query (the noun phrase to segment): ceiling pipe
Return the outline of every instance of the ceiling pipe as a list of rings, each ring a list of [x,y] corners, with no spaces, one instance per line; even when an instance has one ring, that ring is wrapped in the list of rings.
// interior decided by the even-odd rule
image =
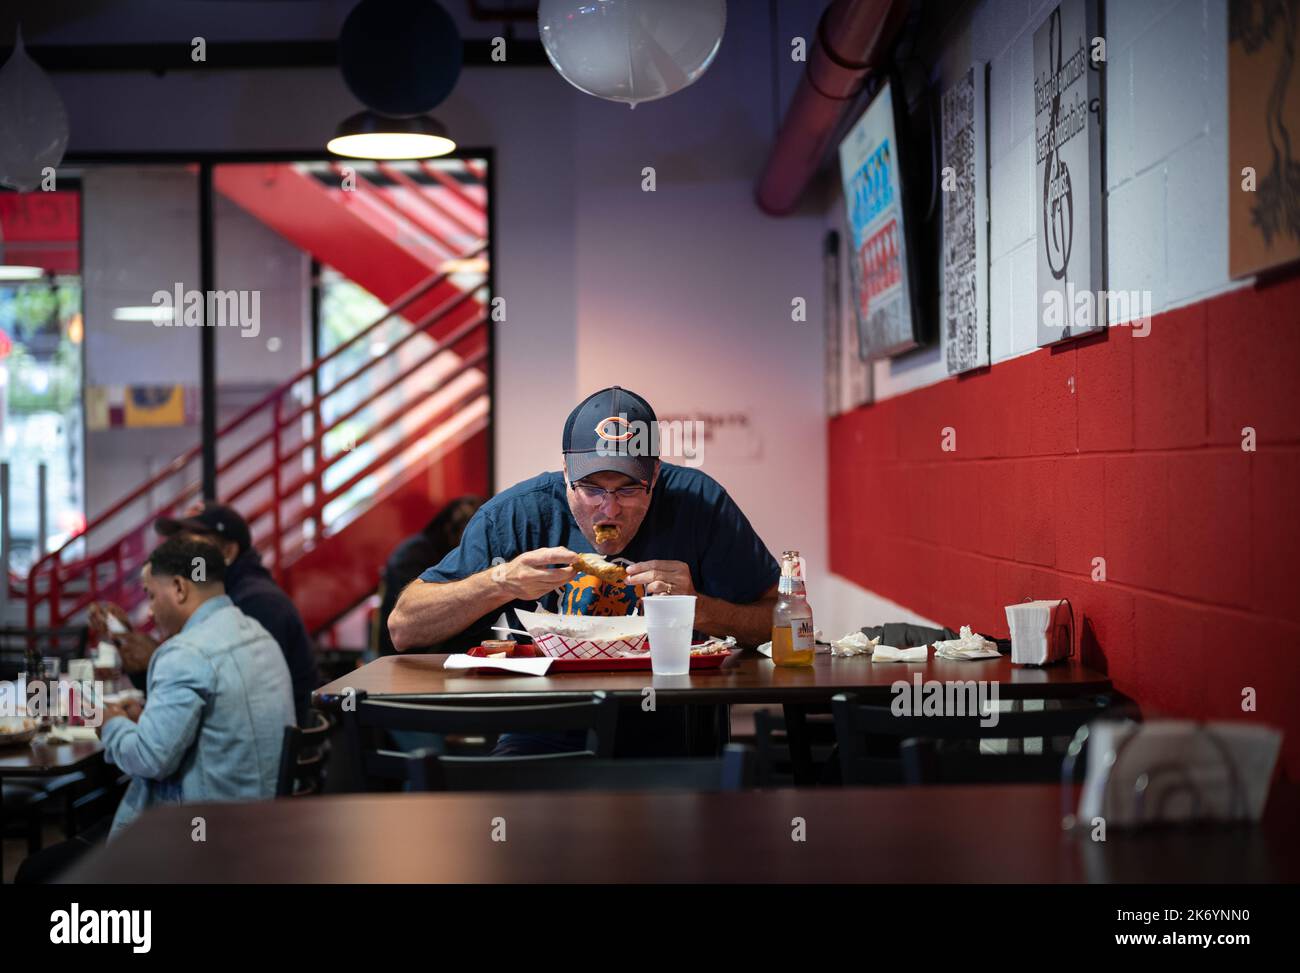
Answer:
[[[793,210],[816,173],[845,113],[853,106],[869,74],[885,61],[906,19],[909,5],[908,0],[834,0],[823,13],[802,80],[792,99],[755,190],[756,203],[767,215],[782,216]]]

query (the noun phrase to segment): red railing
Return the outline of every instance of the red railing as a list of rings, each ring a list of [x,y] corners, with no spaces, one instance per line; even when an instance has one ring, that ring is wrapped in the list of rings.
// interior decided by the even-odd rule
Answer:
[[[487,328],[487,311],[471,289],[420,315],[399,339],[387,346],[384,358],[370,357],[327,389],[312,393],[300,405],[294,390],[309,380],[313,390],[321,389],[321,370],[445,282],[449,274],[437,272],[408,291],[363,329],[303,369],[218,429],[217,443],[227,442],[261,416],[270,429],[238,447],[235,453],[217,464],[217,481],[231,480],[240,464],[254,465],[259,450],[269,450],[269,460],[253,468],[236,487],[220,487],[220,500],[240,508],[257,537],[256,522],[270,515],[270,531],[257,541],[260,549],[273,555],[272,571],[280,576],[290,556],[288,537],[297,530],[300,548],[324,536],[323,510],[367,477],[376,474],[486,392],[486,382],[469,384],[410,430],[327,490],[324,484],[327,473],[355,449],[391,432],[412,407],[408,401],[382,405],[403,382]],[[176,514],[201,495],[202,485],[197,472],[166,500],[154,503],[153,496],[200,463],[203,447],[195,445],[88,523],[85,530],[34,564],[27,578],[27,627],[61,627],[97,600],[113,600],[129,611],[143,599],[137,574],[154,542],[152,523],[159,516]],[[389,377],[327,423],[322,420],[322,404],[378,365],[423,336],[428,344],[393,377]],[[425,402],[471,371],[487,368],[487,334],[421,393]],[[326,456],[325,438],[331,431],[363,414],[367,408],[379,409],[366,430],[343,450]],[[146,517],[132,520],[129,528],[114,535],[109,528],[141,503],[149,508]],[[79,548],[89,550],[96,532],[112,538],[98,550],[71,561],[70,554]],[[239,502],[260,486],[270,495],[251,509]],[[464,255],[467,259],[486,253],[486,242]],[[453,323],[441,338],[433,332],[450,319]],[[302,471],[287,477],[285,471],[297,463]],[[309,432],[297,431],[305,422]]]

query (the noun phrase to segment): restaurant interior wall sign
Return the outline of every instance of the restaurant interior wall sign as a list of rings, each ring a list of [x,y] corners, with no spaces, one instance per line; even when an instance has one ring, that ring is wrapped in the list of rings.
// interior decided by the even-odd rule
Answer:
[[[823,280],[824,302],[823,308],[824,322],[825,373],[824,380],[825,405],[827,417],[832,417],[840,413],[840,393],[841,350],[842,346],[840,268],[841,234],[835,229],[829,229],[823,238]]]
[[[943,206],[942,242],[942,333],[948,374],[956,374],[990,364],[989,287],[986,76],[988,64],[977,61],[941,98],[942,142],[941,182]]]
[[[1294,144],[1300,133],[1300,71],[1295,66],[1293,53],[1300,36],[1300,9],[1296,3],[1267,3],[1233,0],[1229,4],[1229,43],[1228,66],[1229,100],[1229,276],[1243,277],[1300,259],[1300,145]]]
[[[828,416],[849,412],[873,400],[873,364],[861,358],[858,352],[859,341],[856,315],[854,309],[855,300],[848,263],[855,255],[843,242],[847,236],[847,215],[843,206],[835,206],[835,228],[828,231],[823,241],[826,330],[827,365],[826,388]]]
[[[921,343],[909,254],[908,227],[898,137],[898,115],[894,99],[895,85],[884,82],[861,117],[851,128],[839,148],[839,158],[852,247],[849,255],[858,333],[859,355],[865,359],[883,358],[917,347]]]
[[[1104,288],[1104,210],[1102,196],[1101,61],[1093,59],[1094,39],[1099,37],[1097,0],[1064,0],[1034,33],[1034,89],[1037,225],[1038,342],[1039,347],[1105,327],[1106,304],[1097,298]]]

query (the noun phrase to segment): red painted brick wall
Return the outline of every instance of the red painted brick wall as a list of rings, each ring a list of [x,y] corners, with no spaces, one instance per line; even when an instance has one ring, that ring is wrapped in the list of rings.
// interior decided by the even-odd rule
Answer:
[[[1028,598],[1068,596],[1081,619],[1081,656],[1154,715],[1258,719],[1284,729],[1283,762],[1292,777],[1300,771],[1300,279],[1268,287],[1244,289],[1154,317],[1149,335],[1137,338],[1126,328],[1044,350],[842,415],[829,422],[831,571],[942,623],[1006,636],[1005,605]],[[1250,685],[1258,693],[1258,713],[1242,714],[1242,689]],[[1242,451],[1242,429],[1256,429],[1257,452]],[[943,427],[955,429],[956,451],[941,450]],[[1105,558],[1106,581],[1092,581],[1094,557]]]

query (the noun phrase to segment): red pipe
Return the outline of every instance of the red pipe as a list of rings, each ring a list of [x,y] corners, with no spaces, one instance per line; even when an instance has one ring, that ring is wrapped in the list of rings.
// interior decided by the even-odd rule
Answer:
[[[834,0],[822,15],[804,75],[790,105],[754,192],[757,205],[773,217],[788,214],[795,208],[818,169],[845,113],[853,106],[868,74],[885,60],[906,17],[909,5],[908,0]]]

